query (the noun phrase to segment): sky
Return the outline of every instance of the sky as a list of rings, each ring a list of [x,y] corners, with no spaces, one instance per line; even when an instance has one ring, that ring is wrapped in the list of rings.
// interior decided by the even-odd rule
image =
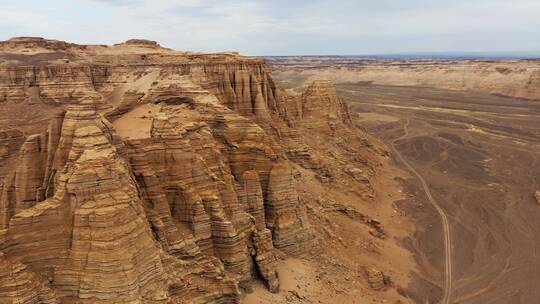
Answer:
[[[87,44],[114,44],[133,38],[143,38],[157,41],[163,46],[179,50],[214,52],[219,51],[237,51],[246,55],[354,55],[441,52],[524,52],[540,54],[540,0],[287,0],[69,0],[0,0],[0,41],[19,36],[36,36]]]

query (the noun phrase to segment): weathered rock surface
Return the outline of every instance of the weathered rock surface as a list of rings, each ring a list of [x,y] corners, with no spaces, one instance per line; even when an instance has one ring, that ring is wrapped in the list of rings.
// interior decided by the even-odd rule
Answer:
[[[3,251],[8,257],[15,257],[40,275],[55,290],[58,301],[74,301],[79,303],[110,302],[166,302],[170,300],[170,287],[185,284],[185,277],[192,275],[186,269],[181,273],[166,271],[166,267],[183,262],[174,260],[185,255],[198,260],[193,270],[203,267],[205,275],[198,279],[203,281],[213,277],[210,292],[219,294],[210,296],[217,301],[235,301],[238,295],[234,281],[224,273],[219,263],[203,255],[187,236],[183,241],[180,233],[170,221],[169,209],[145,208],[144,199],[125,155],[126,148],[109,123],[96,113],[94,102],[84,100],[78,104],[69,106],[62,121],[52,120],[48,133],[38,136],[32,136],[23,144],[15,173],[16,192],[12,199],[8,198],[1,200],[9,221],[3,224],[7,231],[2,245]],[[171,242],[166,238],[160,239],[158,233],[160,228],[172,230]],[[31,161],[46,159],[48,154],[53,158],[49,161],[43,161],[34,166],[26,165]],[[194,293],[192,300],[203,299],[210,295]],[[37,138],[55,138],[42,145]],[[156,218],[154,209],[161,211],[164,219]],[[160,241],[176,250],[161,245]],[[20,184],[19,180],[28,182]]]
[[[377,290],[381,290],[385,288],[388,283],[388,278],[379,270],[372,268],[368,268],[366,272],[368,283],[371,289]]]
[[[280,283],[275,266],[283,257],[309,255],[320,251],[318,235],[309,220],[307,209],[297,190],[294,167],[299,165],[312,171],[329,183],[341,174],[328,168],[335,165],[316,146],[324,143],[341,146],[349,154],[364,146],[354,131],[347,105],[337,96],[331,82],[317,81],[300,96],[286,96],[274,83],[263,62],[232,53],[208,54],[183,53],[161,48],[156,42],[133,40],[113,46],[84,46],[33,38],[18,38],[0,44],[0,57],[7,59],[0,67],[0,103],[25,105],[48,104],[63,110],[46,118],[48,127],[35,123],[36,134],[24,134],[15,130],[0,131],[1,196],[0,204],[0,282],[16,282],[0,285],[0,303],[238,303],[242,288],[249,288],[255,278],[262,278],[271,292],[278,292]],[[359,183],[369,189],[369,170]],[[353,144],[346,143],[340,134],[351,136]],[[357,159],[367,162],[359,153]]]
[[[0,300],[4,303],[58,303],[58,302],[54,293],[49,287],[47,283],[41,282],[36,274],[29,270],[27,266],[17,261],[8,260],[4,254],[0,252]]]
[[[13,153],[18,151],[20,147],[24,140],[23,133],[16,129],[8,129],[0,131],[0,159],[6,159]]]

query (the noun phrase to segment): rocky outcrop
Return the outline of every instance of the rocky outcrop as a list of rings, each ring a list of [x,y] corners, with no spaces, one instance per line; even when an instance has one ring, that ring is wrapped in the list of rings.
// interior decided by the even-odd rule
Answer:
[[[264,199],[260,181],[258,173],[253,170],[247,170],[242,176],[243,185],[239,185],[240,200],[247,208],[247,212],[249,213],[254,224],[250,248],[251,255],[255,257],[257,269],[260,274],[267,282],[270,291],[275,292],[279,291],[279,283],[276,271],[274,267],[277,261],[280,257],[280,253],[274,249],[274,245],[272,239],[272,233],[267,227],[265,214]]]
[[[75,301],[79,303],[110,302],[166,302],[170,300],[170,288],[176,292],[190,274],[197,277],[203,274],[166,272],[166,267],[181,263],[176,257],[188,256],[192,259],[198,259],[193,268],[204,267],[204,276],[198,279],[205,281],[212,278],[217,282],[211,283],[214,301],[234,302],[238,294],[234,281],[224,273],[218,262],[203,256],[194,243],[188,238],[181,240],[181,233],[177,231],[168,231],[173,237],[160,239],[157,235],[161,228],[175,229],[170,221],[167,228],[155,215],[160,208],[152,208],[146,211],[143,199],[129,164],[124,155],[126,149],[114,132],[111,125],[96,113],[95,104],[83,102],[68,109],[61,124],[60,138],[39,150],[23,146],[20,150],[47,155],[47,150],[54,150],[51,166],[17,166],[16,176],[34,177],[13,201],[5,201],[3,205],[13,206],[14,214],[9,220],[2,251],[7,255],[15,257],[34,271],[47,278],[59,301]],[[54,189],[39,189],[47,172],[53,171]],[[36,201],[36,195],[39,191],[53,195],[42,201]],[[32,203],[21,204],[20,197],[30,197],[34,194]],[[35,136],[26,141],[29,147],[37,147]],[[53,132],[57,130],[54,120],[49,130]],[[207,294],[198,294],[197,298],[207,298]],[[164,249],[158,240],[170,246]],[[48,139],[53,135],[49,133],[42,136]],[[31,158],[22,153],[20,159]],[[176,244],[167,242],[171,238]]]
[[[34,49],[43,49],[53,51],[65,50],[69,48],[83,48],[84,46],[57,40],[46,39],[41,37],[15,37],[5,41],[0,42],[0,46],[5,49],[13,49],[15,50],[24,49],[27,51]]]
[[[335,124],[351,124],[351,119],[348,107],[342,99],[338,97],[335,88],[331,82],[327,80],[316,80],[310,84],[300,98],[300,106],[297,115],[301,120],[302,124],[308,129],[316,130],[325,129],[330,129],[334,131],[338,128]]]
[[[9,256],[15,256],[35,271],[46,275],[61,299],[76,299],[80,302],[109,301],[133,301],[144,296],[148,299],[166,299],[167,290],[163,280],[163,272],[159,262],[159,252],[153,243],[150,231],[144,223],[145,219],[141,204],[138,200],[136,187],[129,175],[127,166],[114,147],[106,124],[98,119],[90,104],[84,104],[79,107],[69,109],[64,120],[62,131],[53,165],[59,168],[55,181],[54,195],[43,201],[20,206],[18,198],[15,202],[15,214],[9,221],[4,252]],[[17,166],[17,176],[27,176],[27,172],[38,171],[41,167],[41,173],[32,175],[43,178],[44,172],[43,167]],[[39,182],[35,182],[23,189],[25,194],[36,191],[43,181]],[[36,145],[33,139],[29,142],[31,147]],[[123,276],[118,276],[119,271],[123,272]]]
[[[160,45],[155,41],[148,40],[144,39],[130,39],[125,42],[125,44],[130,45],[142,45],[150,47],[160,47]]]
[[[296,254],[303,252],[311,246],[316,246],[315,237],[308,221],[305,206],[298,203],[298,196],[294,188],[292,171],[288,164],[280,162],[273,167],[269,177],[268,192],[268,201],[265,212],[268,226],[274,233],[274,245],[279,249],[287,253]]]
[[[381,290],[385,289],[388,284],[389,286],[390,280],[390,279],[379,270],[374,268],[370,268],[366,270],[366,273],[369,287],[372,289],[377,290]]]
[[[540,190],[537,190],[534,195],[535,198],[537,203],[540,205]]]
[[[27,291],[29,297],[21,303],[238,303],[242,288],[248,289],[255,279],[263,279],[271,292],[278,292],[280,284],[275,266],[285,257],[309,255],[320,251],[319,241],[303,200],[299,197],[294,171],[297,163],[320,174],[330,174],[321,156],[308,142],[311,135],[329,139],[352,127],[346,104],[337,96],[331,82],[317,81],[301,96],[286,96],[274,83],[263,62],[229,53],[207,55],[175,52],[150,42],[135,40],[111,47],[65,45],[61,52],[71,61],[60,64],[53,56],[28,66],[21,65],[27,58],[22,55],[0,67],[0,91],[6,104],[47,103],[66,110],[49,118],[47,130],[25,136],[15,131],[2,132],[5,159],[13,158],[13,166],[4,171],[0,201],[0,280],[16,280],[16,284],[0,290],[0,301],[14,301],[14,294]],[[16,42],[27,47],[38,43],[48,52],[58,54],[55,46],[39,40]],[[3,44],[0,48],[9,49],[14,44]]]

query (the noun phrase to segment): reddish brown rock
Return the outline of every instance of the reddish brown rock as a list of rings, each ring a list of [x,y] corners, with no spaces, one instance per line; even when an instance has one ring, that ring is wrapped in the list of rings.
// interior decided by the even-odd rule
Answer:
[[[58,302],[54,293],[49,287],[49,283],[43,280],[29,269],[27,266],[17,261],[9,260],[4,254],[0,252],[0,299],[2,303],[11,304],[19,303],[24,304],[58,303]]]
[[[273,168],[270,174],[268,189],[268,201],[266,207],[266,215],[267,225],[273,233],[274,246],[284,252],[290,254],[301,254],[309,251],[313,248],[317,246],[317,240],[313,230],[307,218],[306,210],[304,205],[299,203],[298,195],[294,187],[292,171],[289,164],[283,162],[279,162]]]
[[[136,182],[132,177],[130,167],[115,145],[115,138],[107,122],[100,119],[92,109],[91,104],[82,104],[67,111],[62,126],[62,132],[52,165],[60,168],[55,178],[54,196],[33,205],[21,205],[10,220],[4,243],[6,256],[16,256],[38,273],[47,275],[58,300],[65,301],[76,301],[80,303],[125,301],[166,302],[170,299],[169,292],[170,282],[181,279],[174,277],[167,279],[164,270],[161,250],[150,227],[159,227],[156,219],[151,226],[142,203]],[[196,249],[191,249],[191,256],[197,257],[210,268],[205,272],[217,276],[227,276],[215,265],[206,261]],[[36,168],[28,166],[17,166],[17,173],[26,176]],[[23,144],[22,151],[35,152],[35,137],[30,137],[28,149]],[[190,254],[189,245],[176,245],[183,248],[186,256]],[[30,188],[34,193],[41,182],[34,182]],[[238,292],[233,287],[232,299]]]
[[[6,159],[13,153],[18,151],[20,146],[24,140],[22,132],[16,129],[8,129],[0,131],[0,161]]]
[[[19,287],[34,294],[26,303],[96,303],[238,303],[242,287],[247,287],[257,278],[261,278],[272,292],[278,292],[280,283],[275,266],[286,256],[308,255],[319,250],[319,238],[309,221],[306,207],[299,197],[293,171],[296,163],[330,180],[333,174],[312,139],[327,140],[349,129],[350,121],[347,106],[336,94],[332,84],[323,81],[315,82],[302,96],[286,96],[274,83],[263,62],[231,53],[204,55],[167,50],[152,42],[136,40],[113,46],[80,46],[32,39],[0,44],[0,51],[32,46],[53,57],[37,57],[33,62],[23,54],[0,65],[0,95],[7,104],[51,104],[66,111],[48,117],[48,129],[40,125],[38,134],[6,134],[5,158],[14,158],[13,166],[3,171],[0,204],[0,229],[6,229],[0,245],[4,258],[21,269],[21,277],[38,276],[36,283]],[[13,298],[12,294],[0,288],[0,300]]]
[[[381,271],[373,268],[366,269],[366,273],[369,287],[372,289],[377,290],[381,290],[385,288],[387,284],[388,279],[386,277]]]

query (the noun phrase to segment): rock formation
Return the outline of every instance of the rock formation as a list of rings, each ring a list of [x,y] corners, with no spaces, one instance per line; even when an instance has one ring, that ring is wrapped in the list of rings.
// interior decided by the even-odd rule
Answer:
[[[302,146],[297,128],[335,128],[336,124],[350,123],[346,105],[335,96],[331,84],[324,82],[315,83],[302,97],[285,96],[274,84],[263,62],[229,53],[209,55],[177,52],[161,48],[158,43],[136,40],[113,46],[84,46],[35,38],[17,38],[0,44],[5,61],[0,70],[0,103],[42,104],[63,109],[58,114],[47,117],[49,126],[35,125],[36,134],[25,134],[13,128],[0,132],[2,171],[0,210],[0,301],[11,303],[238,303],[241,287],[248,287],[256,276],[262,278],[273,293],[280,289],[275,264],[284,257],[310,254],[319,250],[317,236],[308,219],[307,210],[297,194],[289,151]],[[32,56],[17,52],[32,49]],[[127,52],[118,57],[118,50]]]
[[[278,292],[280,284],[276,266],[282,258],[293,256],[308,256],[321,250],[317,233],[310,221],[307,208],[297,189],[295,171],[298,166],[312,170],[326,182],[340,175],[329,169],[324,153],[311,144],[327,141],[346,146],[339,134],[350,135],[355,146],[359,142],[346,104],[337,96],[331,82],[315,81],[302,95],[289,96],[276,87],[263,61],[231,53],[203,54],[172,51],[150,41],[134,40],[112,46],[86,46],[35,38],[19,38],[0,43],[0,57],[6,60],[0,65],[0,103],[22,107],[41,106],[52,110],[43,112],[43,120],[26,124],[23,132],[3,125],[0,137],[0,303],[238,303],[242,290],[249,289],[256,277],[263,280],[271,292]]]
[[[11,261],[2,253],[0,253],[0,298],[3,303],[58,303],[55,293],[44,283],[40,281],[37,275],[27,269],[28,267],[17,261]]]
[[[371,268],[366,270],[366,272],[368,283],[371,289],[377,290],[381,290],[385,288],[387,284],[388,285],[389,281],[388,277],[384,275],[381,271],[376,269]]]

